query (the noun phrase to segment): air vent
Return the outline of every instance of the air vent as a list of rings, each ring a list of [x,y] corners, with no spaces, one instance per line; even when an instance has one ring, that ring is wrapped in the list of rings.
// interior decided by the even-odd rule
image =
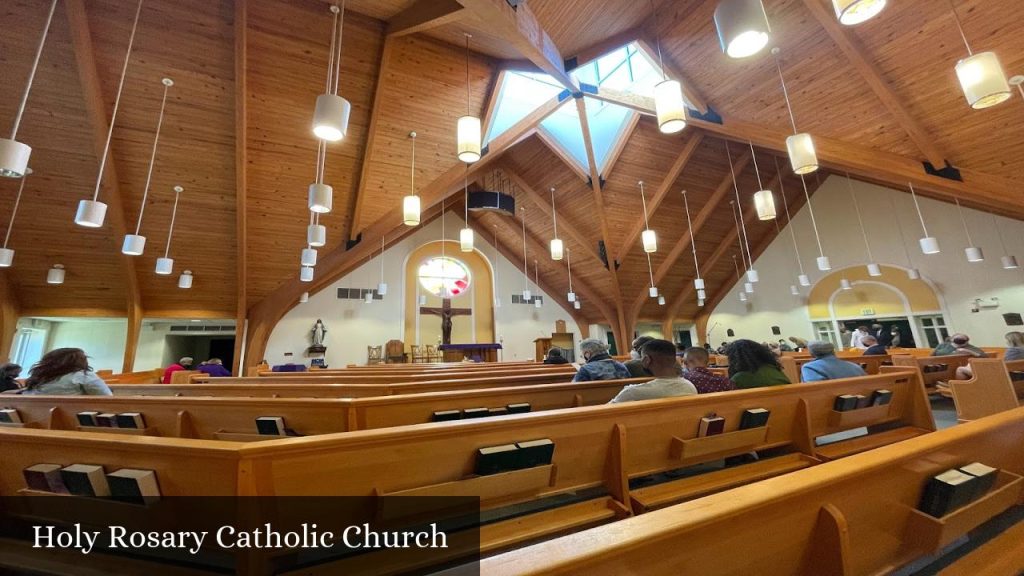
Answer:
[[[521,294],[513,294],[511,297],[512,304],[518,304],[535,305],[535,302],[539,301],[543,306],[543,297],[534,295],[529,299],[523,299]]]
[[[378,293],[376,289],[352,288],[337,288],[337,299],[365,300],[366,294],[371,292],[373,295],[373,300],[383,300],[383,296]]]

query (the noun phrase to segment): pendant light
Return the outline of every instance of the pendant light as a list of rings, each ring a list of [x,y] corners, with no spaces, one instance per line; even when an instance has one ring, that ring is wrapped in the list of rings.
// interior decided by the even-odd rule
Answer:
[[[757,272],[752,266],[752,257],[749,250],[749,242],[746,234],[745,223],[742,213],[741,205],[738,189],[738,184],[729,146],[726,142],[727,157],[733,182],[735,201],[730,202],[734,208],[734,216],[736,220],[737,230],[737,234],[740,244],[741,257],[743,257],[744,267],[747,271],[748,284],[759,281],[759,276]],[[744,245],[746,248],[746,254],[744,257]]]
[[[302,266],[300,269],[300,281],[305,282],[312,282],[314,275],[314,268],[306,266]]]
[[[660,306],[664,306],[666,303],[665,297],[663,295],[659,295],[658,298],[658,303]]]
[[[320,224],[319,223],[319,213],[310,212],[310,222],[307,228],[307,244],[311,247],[323,247],[326,243],[326,227]]]
[[[698,260],[690,212],[688,205],[687,191],[683,189],[682,193],[684,202],[684,207],[687,219],[688,232],[690,237],[691,248],[694,260],[695,272],[694,287],[697,292],[698,300],[702,300],[706,297],[705,288],[705,280],[701,277]]]
[[[299,299],[299,303],[307,303],[309,299],[309,294],[308,292],[304,292],[300,295]]]
[[[810,286],[810,281],[808,275],[806,275],[803,267],[798,245],[795,235],[795,229],[788,206],[788,201],[784,186],[784,178],[779,177],[779,181],[781,194],[787,218],[787,226],[790,232],[790,235],[799,269],[798,280],[799,285],[805,287]],[[791,288],[792,295],[799,295],[799,289],[793,284]],[[774,158],[774,163],[778,174],[781,174],[777,158]]]
[[[173,87],[173,81],[169,78],[163,78],[162,83],[164,88],[160,111],[156,128],[148,171],[138,218],[135,233],[125,235],[121,252],[126,255],[134,256],[143,255],[147,237],[140,235],[141,225],[152,177],[160,134],[162,126],[169,87]]]
[[[97,228],[103,225],[108,205],[98,200],[98,198],[109,153],[113,130],[115,125],[121,97],[133,46],[143,2],[139,0],[137,7],[119,83],[104,149],[101,159],[95,185],[94,194],[91,200],[83,200],[79,202],[75,218],[75,224],[90,228]]]
[[[994,106],[1005,101],[1011,97],[1011,91],[1007,79],[999,60],[994,52],[983,52],[975,54],[969,45],[953,1],[949,0],[950,7],[957,27],[968,53],[968,57],[960,60],[956,65],[955,70],[964,95],[972,109],[982,109]]]
[[[8,245],[19,205],[25,187],[25,183],[28,175],[32,174],[32,169],[26,167],[20,183],[18,192],[12,209],[8,226],[5,236],[3,246],[0,250],[0,268],[4,268],[12,266],[15,253],[13,249],[8,248]]]
[[[802,175],[816,171],[819,167],[812,136],[808,133],[798,133],[788,91],[783,77],[779,55],[779,48],[772,49],[779,77],[792,126],[793,134],[786,139],[787,150],[794,173]]]
[[[958,198],[954,197],[955,203],[957,207],[960,219],[966,235],[968,245],[965,249],[965,253],[968,263],[984,262],[984,256],[982,248],[974,245],[966,221],[962,208]]]
[[[646,253],[648,267],[650,283],[649,286],[649,295],[652,299],[658,297],[658,290],[656,286],[654,281],[650,255]]]
[[[478,161],[481,156],[481,122],[479,118],[471,114],[471,92],[469,63],[470,57],[469,43],[471,35],[466,33],[466,115],[459,118],[457,122],[457,153],[458,159],[468,164]]]
[[[569,284],[569,289],[567,295],[567,301],[573,303],[577,303],[577,297],[572,287],[571,259],[571,254],[567,249],[566,254],[567,268]]]
[[[464,179],[464,217],[465,227],[460,230],[460,250],[463,252],[472,252],[474,248],[474,233],[469,224],[468,207],[469,202],[468,191],[468,172],[469,168],[467,163]]]
[[[553,223],[554,237],[550,242],[550,249],[551,259],[557,261],[563,259],[564,247],[563,241],[558,237],[557,226],[557,217],[554,197],[555,187],[550,188],[552,208],[552,219]]]
[[[493,284],[495,288],[495,293],[493,306],[496,308],[501,308],[501,299],[497,291],[500,284],[498,277],[499,254],[497,238],[497,226],[496,223],[493,227],[493,243],[492,245],[494,249],[493,272]]]
[[[65,267],[61,264],[54,264],[51,269],[48,270],[46,280],[47,284],[58,285],[63,284],[65,280]]]
[[[886,6],[886,0],[832,0],[833,5],[838,20],[844,25],[851,26],[862,23],[872,18],[880,13]]]
[[[535,285],[539,288],[539,280],[538,261],[536,260],[534,261],[535,269]],[[535,308],[542,308],[542,299],[538,297],[534,301]]]
[[[420,224],[421,218],[421,205],[420,198],[416,195],[415,184],[415,144],[417,135],[414,131],[409,134],[412,144],[412,155],[410,185],[410,194],[404,197],[403,202],[403,221],[406,226],[415,226]]]
[[[323,182],[325,173],[325,164],[327,147],[324,141],[318,139],[317,144],[317,157],[315,181],[308,188],[308,209],[317,214],[323,214],[331,212],[333,205],[333,188]]]
[[[341,140],[346,136],[351,108],[350,103],[344,98],[338,95],[338,88],[340,76],[341,51],[343,34],[345,0],[342,0],[341,10],[337,5],[331,5],[329,9],[333,16],[332,32],[327,80],[325,93],[318,96],[316,100],[312,129],[318,139],[332,142]]]
[[[770,28],[763,4],[760,0],[721,0],[714,13],[714,20],[722,50],[731,58],[743,58],[754,55],[766,46],[769,40]]]
[[[640,188],[645,227],[641,235],[642,243],[644,252],[649,253],[653,253],[657,251],[657,240],[655,231],[650,229],[646,207],[643,181],[638,182]]]
[[[380,280],[377,286],[377,293],[381,296],[386,296],[388,289],[388,285],[385,281],[384,273],[385,245],[385,236],[382,235],[381,242],[380,276]]]
[[[743,237],[740,224],[739,208],[734,200],[730,200],[730,207],[734,218],[734,222],[736,226],[738,245],[739,246],[741,259],[744,269],[748,269],[744,248]],[[748,276],[746,281],[743,285],[746,292],[751,294],[753,291],[753,285]]]
[[[11,178],[23,178],[28,172],[28,165],[32,150],[29,146],[16,140],[21,121],[24,113],[48,34],[58,0],[52,0],[43,32],[38,45],[33,63],[23,95],[17,112],[14,121],[10,138],[6,139],[0,138],[0,176]]]
[[[425,306],[427,303],[427,296],[424,294],[420,294],[418,297],[418,304],[421,306]]]
[[[523,234],[523,250],[524,264],[523,268],[524,278],[524,287],[522,293],[522,299],[528,302],[531,298],[531,293],[528,284],[528,270],[527,251],[526,236],[525,213],[526,212],[525,207],[521,207],[522,232]]]
[[[678,80],[667,78],[660,43],[660,31],[656,30],[656,42],[659,60],[659,66],[662,77],[662,81],[655,85],[654,89],[655,109],[659,130],[665,134],[673,134],[682,131],[686,125],[686,107],[683,99],[681,84]],[[659,19],[653,0],[651,0],[652,11],[656,23]]]
[[[851,198],[853,203],[864,242],[868,261],[867,268],[869,276],[876,277],[883,275],[879,266],[874,260],[871,250],[868,238],[862,217],[849,173],[846,173],[846,179]]]
[[[580,310],[581,308],[581,301],[578,299],[576,299],[573,303],[573,308],[576,310]]]
[[[741,281],[743,277],[738,264],[736,260],[736,255],[734,254],[732,256],[737,277],[737,282]],[[745,302],[748,300],[746,286],[750,285],[749,281],[744,285],[744,289],[739,291],[739,299],[741,302]]]
[[[1019,266],[1015,256],[1008,254],[1006,247],[1005,241],[1002,234],[1000,226],[995,214],[992,214],[993,224],[995,230],[996,230],[1001,246],[1003,255],[1001,258],[1001,264],[1003,269],[1017,269]]]
[[[846,278],[841,278],[840,283],[840,288],[845,291],[852,290],[852,285],[850,281]]]
[[[169,251],[171,243],[180,193],[184,191],[181,186],[174,186],[175,198],[172,210],[172,216],[169,227],[167,243],[165,247],[165,253],[163,257],[157,259],[156,264],[155,273],[161,275],[170,275],[173,271],[173,266],[174,260],[169,257]]]
[[[791,294],[794,296],[799,296],[800,294],[799,288],[795,285],[791,285],[790,288]]]
[[[831,270],[831,266],[830,259],[824,255],[821,239],[816,223],[816,218],[813,210],[813,206],[811,202],[805,178],[801,175],[801,181],[804,192],[808,210],[811,219],[812,225],[819,251],[819,256],[816,260],[817,266],[820,271],[827,271]]]
[[[191,289],[193,284],[193,273],[189,270],[184,270],[180,276],[178,282],[178,287],[181,289]]]
[[[899,217],[899,213],[896,209],[894,195],[889,195],[890,213],[893,214],[897,230],[900,237],[900,244],[903,249],[908,268],[907,273],[909,279],[916,280],[920,278],[920,274],[918,269],[914,267],[910,252],[907,247],[907,244],[902,225]]]
[[[756,154],[751,141],[750,143],[751,153],[758,181],[759,191],[754,194],[754,202],[759,221],[774,220],[777,216],[774,198],[772,191],[764,188],[760,175],[756,159]]]
[[[922,253],[926,255],[940,253],[940,248],[937,238],[929,236],[917,198],[912,183],[908,183],[917,213],[924,233],[924,237],[920,238],[919,243]]]
[[[302,266],[308,266],[312,267],[316,265],[317,261],[317,251],[311,247],[308,247],[301,250],[301,257],[300,261]]]

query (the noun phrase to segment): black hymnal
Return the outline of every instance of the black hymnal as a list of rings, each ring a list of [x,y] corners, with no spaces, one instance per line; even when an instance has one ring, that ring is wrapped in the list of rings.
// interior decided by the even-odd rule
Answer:
[[[432,421],[435,422],[457,420],[461,419],[462,415],[461,411],[457,410],[447,410],[443,411],[434,411],[432,414]]]
[[[845,395],[840,395],[835,398],[833,409],[841,412],[856,409],[858,400],[856,395],[850,394],[843,394]]]
[[[258,433],[261,435],[271,435],[280,436],[285,435],[284,419],[281,417],[257,417],[255,421]]]
[[[1024,380],[1024,371],[1011,371],[1009,373],[1011,381],[1020,381]]]
[[[551,464],[555,445],[550,439],[540,439],[536,440],[523,442],[517,442],[515,446],[518,448],[518,454],[519,460],[517,468],[522,469]]]
[[[770,416],[770,410],[763,408],[746,409],[742,415],[739,427],[740,430],[745,429],[761,427],[765,426]]]
[[[116,416],[118,415],[111,413],[100,413],[96,417],[97,426],[102,427],[118,427]]]
[[[490,416],[508,415],[510,413],[506,407],[498,407],[496,408],[490,408],[488,411]]]
[[[100,413],[93,411],[85,411],[77,413],[77,418],[79,425],[84,426],[97,426],[98,424],[97,418]]]
[[[857,403],[856,408],[860,409],[865,408],[871,406],[871,398],[863,395],[856,395]]]
[[[490,475],[509,471],[517,469],[518,465],[518,447],[514,444],[508,444],[496,446],[486,447],[478,449],[475,468],[476,475]]]
[[[725,419],[714,414],[712,414],[702,418],[699,425],[698,433],[698,437],[702,437],[722,434],[724,431]]]
[[[22,421],[17,409],[9,408],[0,409],[0,422],[5,423],[21,423]]]
[[[920,510],[934,517],[939,518],[967,504],[973,496],[975,487],[973,483],[974,477],[954,469],[942,473],[930,479],[926,486],[919,506]]]
[[[996,468],[990,467],[979,462],[976,462],[959,468],[959,471],[972,476],[973,492],[973,498],[979,498],[985,495],[994,485],[998,472]]]
[[[891,390],[881,389],[873,391],[871,398],[871,405],[874,406],[886,405],[891,403],[892,398],[892,394]]]
[[[54,492],[62,493],[66,491],[61,474],[61,466],[57,464],[38,464],[22,470],[28,488],[39,491]]]
[[[141,413],[133,412],[128,413],[122,413],[117,415],[116,418],[117,427],[122,428],[128,428],[141,429],[145,428],[145,424],[144,419]]]
[[[509,414],[526,413],[531,412],[531,405],[528,403],[516,403],[512,404],[508,404],[506,407]]]
[[[144,504],[159,500],[160,494],[155,472],[150,470],[128,469],[122,469],[107,475],[107,479],[112,497],[117,500],[140,504]]]
[[[469,419],[476,418],[486,417],[490,415],[490,411],[486,408],[483,407],[479,408],[468,408],[463,411],[463,418]]]
[[[110,496],[110,489],[102,467],[94,465],[76,464],[61,469],[62,482],[71,494],[79,496],[100,497]]]

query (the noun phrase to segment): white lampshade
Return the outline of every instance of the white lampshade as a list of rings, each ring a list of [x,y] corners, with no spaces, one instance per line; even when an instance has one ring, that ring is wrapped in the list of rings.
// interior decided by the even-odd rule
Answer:
[[[365,294],[364,298],[364,302],[367,304],[371,304],[373,301],[373,296],[374,296],[372,291],[368,290]]]
[[[923,254],[935,254],[940,252],[940,248],[936,237],[924,237],[919,240],[920,247]]]
[[[318,96],[316,101],[313,124],[313,132],[320,139],[333,142],[343,139],[347,132],[351,107],[350,103],[341,96],[326,93]]]
[[[789,136],[786,141],[787,149],[793,171],[797,174],[807,174],[816,171],[819,167],[814,144],[811,135],[807,133],[800,133]]]
[[[970,246],[965,249],[965,254],[968,261],[972,263],[984,261],[984,256],[982,248],[974,246]]]
[[[92,228],[98,228],[103,225],[107,208],[106,204],[102,202],[89,200],[80,200],[75,218],[75,223],[80,226]]]
[[[191,289],[193,282],[193,276],[191,271],[185,270],[180,276],[178,282],[178,287],[182,289]]]
[[[542,308],[542,301],[539,299],[538,299],[534,301],[534,304],[535,308]]]
[[[499,297],[495,297],[494,300],[494,305],[493,303],[494,308],[501,308],[501,298]]]
[[[799,288],[795,285],[791,285],[790,289],[792,295],[796,296],[800,295],[800,293]]]
[[[869,276],[875,277],[882,276],[882,272],[879,265],[876,263],[867,263],[867,268]]]
[[[403,203],[403,221],[406,226],[415,226],[421,223],[421,207],[420,198],[415,195],[404,196]]]
[[[300,281],[305,282],[312,282],[314,275],[314,270],[312,267],[304,266],[300,268]]]
[[[567,298],[568,302],[576,302],[576,296],[575,292],[568,292],[567,294]]]
[[[143,254],[146,242],[146,237],[140,235],[130,234],[126,234],[124,238],[122,249],[122,253],[126,255],[137,256]]]
[[[388,284],[384,282],[380,282],[377,286],[377,293],[382,296],[386,296],[388,289]]]
[[[460,230],[460,250],[463,252],[472,252],[474,245],[474,233],[472,229],[467,227]]]
[[[751,268],[747,271],[746,275],[749,282],[756,283],[759,281],[759,275],[756,269]]]
[[[326,228],[324,225],[316,224],[312,224],[307,227],[307,244],[313,247],[323,247],[326,243]]]
[[[0,248],[0,268],[4,268],[12,266],[15,253],[14,249],[4,248]]]
[[[886,5],[886,0],[832,0],[838,20],[845,25],[852,26],[866,21],[880,13]]]
[[[658,295],[658,288],[655,286],[650,286],[649,289],[649,296],[652,298],[656,298]]]
[[[659,129],[662,133],[670,134],[682,131],[686,125],[686,107],[682,95],[681,83],[677,80],[667,79],[657,84],[654,89],[656,115]]]
[[[697,292],[698,299],[703,300],[707,299],[706,298],[706,293],[705,289],[698,289]]]
[[[826,256],[821,256],[816,259],[817,266],[820,271],[827,271],[831,270],[830,259]]]
[[[578,310],[581,309],[581,302],[578,300],[576,300],[573,304],[574,309]]]
[[[843,290],[852,290],[852,286],[851,282],[847,279],[843,277],[840,281],[840,288]]]
[[[714,19],[722,50],[729,56],[733,58],[742,58],[750,56],[760,51],[769,41],[770,28],[761,0],[722,0],[718,5],[714,14]]]
[[[315,266],[317,261],[317,253],[316,249],[310,248],[306,248],[301,250],[301,265],[311,267]]]
[[[698,299],[697,305],[699,306],[697,307],[703,307],[705,303],[705,300],[703,299]]]
[[[155,273],[161,275],[169,275],[173,272],[173,268],[174,260],[171,258],[161,257],[157,259],[155,269]]]
[[[750,282],[745,282],[743,286],[744,292],[749,293],[753,293],[754,291],[754,287],[752,283]]]
[[[472,163],[478,161],[481,156],[481,123],[479,118],[472,116],[463,116],[458,119],[457,128],[457,151],[458,159],[466,163]]]
[[[65,277],[65,270],[62,264],[55,264],[52,268],[48,270],[46,282],[49,284],[59,285],[64,283]]]
[[[800,274],[798,277],[798,281],[801,287],[802,286],[807,287],[811,285],[811,283],[809,277],[805,274]]]
[[[695,278],[694,281],[694,285],[695,289],[700,290],[706,289],[705,288],[705,282],[703,278]]]
[[[762,190],[754,193],[754,202],[758,217],[761,221],[771,220],[776,218],[776,211],[774,197],[770,190]]]
[[[741,302],[745,302],[748,300],[747,293],[743,291],[739,291],[739,298]]]
[[[26,173],[32,149],[29,146],[17,141],[4,138],[0,138],[0,176],[12,178],[22,178]]]
[[[308,194],[308,206],[309,210],[315,213],[328,213],[332,210],[333,200],[333,190],[331,186],[320,183],[314,183],[309,185]]]
[[[666,303],[665,297],[663,295],[659,295],[658,298],[658,303],[660,306],[664,306]]]
[[[528,289],[524,289],[521,295],[523,300],[530,300],[532,296],[531,291]]]
[[[908,278],[912,280],[917,280],[921,278],[921,276],[919,270],[915,268],[912,268],[908,270]]]
[[[427,301],[427,299],[426,295],[420,295],[418,298],[418,304],[421,306],[426,305]]]
[[[1015,256],[1011,255],[1005,255],[1001,257],[1001,264],[1004,269],[1018,269],[1018,262]]]
[[[1011,90],[1001,65],[995,53],[991,52],[981,52],[960,60],[956,66],[956,73],[963,92],[970,106],[975,109],[981,109],[991,107],[1008,99],[1011,95]]]
[[[653,253],[657,251],[657,240],[655,231],[646,228],[642,233],[642,242],[644,251],[648,253]]]
[[[309,294],[308,292],[304,292],[300,295],[299,300],[300,303],[304,303],[308,302],[309,298]]]
[[[555,238],[550,241],[550,251],[552,260],[562,260],[564,256],[564,245],[562,240],[558,238]]]

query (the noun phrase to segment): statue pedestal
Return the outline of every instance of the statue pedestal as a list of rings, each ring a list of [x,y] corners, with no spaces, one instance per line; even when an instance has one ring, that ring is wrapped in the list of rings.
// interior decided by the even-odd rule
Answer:
[[[326,351],[326,347],[322,345],[314,345],[307,348],[306,352],[307,356],[318,355],[323,355]]]

